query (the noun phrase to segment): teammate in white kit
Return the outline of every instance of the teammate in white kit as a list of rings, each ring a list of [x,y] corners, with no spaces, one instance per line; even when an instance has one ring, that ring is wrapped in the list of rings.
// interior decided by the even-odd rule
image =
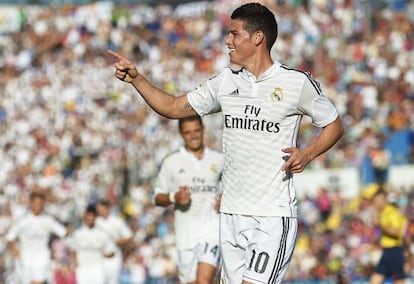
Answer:
[[[115,75],[118,79],[130,83],[156,112],[166,117],[175,119],[196,114],[202,115],[221,111],[223,116],[223,149],[225,160],[222,182],[223,192],[220,210],[220,241],[223,259],[222,282],[234,284],[247,283],[281,283],[286,272],[294,249],[297,231],[297,200],[295,194],[293,179],[294,174],[302,172],[308,163],[329,149],[339,140],[343,133],[343,125],[335,107],[323,93],[319,84],[307,73],[291,69],[272,59],[270,51],[277,37],[277,24],[273,13],[266,7],[258,3],[246,3],[234,10],[231,16],[226,44],[229,50],[231,66],[240,66],[238,70],[227,68],[186,95],[180,96],[171,95],[151,84],[136,68],[131,62],[113,51],[107,51],[117,59]],[[297,148],[297,137],[301,120],[305,116],[310,117],[314,126],[321,130],[313,142],[302,149]]]
[[[184,141],[184,147],[166,156],[161,165],[155,188],[155,204],[161,206],[174,205],[174,222],[176,245],[178,252],[178,266],[180,283],[212,283],[220,260],[219,239],[219,225],[218,204],[221,193],[219,187],[219,183],[223,168],[223,154],[204,146],[204,127],[200,116],[192,116],[178,120],[179,131]]]
[[[52,234],[62,238],[66,235],[67,231],[64,226],[51,216],[43,212],[45,204],[46,198],[44,194],[39,192],[32,192],[30,195],[30,211],[23,218],[18,220],[10,229],[6,237],[10,249],[17,262],[16,274],[20,280],[18,283],[31,284],[44,283],[51,279],[51,253],[49,245],[49,241]]]
[[[96,226],[98,227],[107,233],[116,246],[116,250],[114,256],[110,258],[106,258],[104,261],[106,277],[106,284],[117,284],[120,282],[120,278],[122,266],[123,259],[122,258],[122,248],[125,247],[131,243],[133,237],[133,233],[126,223],[124,219],[119,216],[111,214],[111,206],[108,200],[100,200],[97,204],[97,208],[98,216],[96,220]]]
[[[107,234],[95,225],[95,222],[97,213],[95,207],[89,205],[84,214],[83,225],[74,231],[73,235],[68,242],[72,250],[72,259],[76,266],[76,280],[77,284],[105,284],[105,272],[104,259],[113,257],[115,252],[115,245]]]

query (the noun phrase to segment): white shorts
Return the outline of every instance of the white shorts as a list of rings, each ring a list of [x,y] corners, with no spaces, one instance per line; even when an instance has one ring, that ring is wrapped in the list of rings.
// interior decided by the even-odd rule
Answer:
[[[221,283],[230,284],[240,284],[244,280],[251,283],[263,284],[264,283],[281,283],[286,273],[295,245],[296,240],[298,223],[296,218],[284,217],[261,217],[237,215],[220,213],[220,242],[223,260],[222,264]]]
[[[178,264],[179,278],[181,283],[186,283],[193,282],[196,280],[198,264],[201,262],[210,264],[215,267],[217,267],[219,263],[220,259],[220,255],[219,240],[211,240],[198,243],[194,249],[182,250],[178,250]]]
[[[76,269],[76,283],[79,284],[104,284],[105,282],[105,274],[103,266],[90,267],[86,267],[78,266]]]
[[[105,271],[105,275],[106,283],[109,284],[117,284],[120,282],[120,278],[122,267],[122,255],[117,253],[112,257],[106,257],[103,262],[104,267]]]
[[[41,282],[45,282],[49,280],[51,275],[51,267],[49,262],[45,263],[46,262],[41,262],[37,263],[34,259],[31,264],[26,263],[24,264],[20,262],[19,262],[17,267],[16,268],[16,273],[20,279],[22,284],[29,284],[33,282],[31,281]]]

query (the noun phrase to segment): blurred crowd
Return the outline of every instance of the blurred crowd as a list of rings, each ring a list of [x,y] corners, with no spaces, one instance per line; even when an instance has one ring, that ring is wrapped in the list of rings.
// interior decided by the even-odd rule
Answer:
[[[210,2],[190,2],[176,6],[133,4],[116,5],[110,2],[98,2],[88,5],[41,6],[11,6],[14,22],[13,29],[1,24],[0,41],[0,253],[0,283],[13,278],[13,258],[8,254],[3,237],[12,223],[26,212],[29,193],[34,190],[45,191],[48,196],[47,211],[67,226],[79,227],[86,206],[104,198],[111,200],[113,213],[123,217],[134,233],[134,245],[124,251],[124,267],[122,283],[173,283],[177,280],[171,210],[155,207],[152,202],[152,182],[162,158],[181,144],[176,121],[163,118],[147,108],[131,87],[115,79],[112,58],[106,53],[106,49],[113,49],[136,62],[140,70],[154,82],[168,92],[180,94],[190,90],[228,64],[227,48],[224,44],[229,14],[240,2],[227,0]],[[377,184],[385,184],[398,193],[400,206],[414,220],[414,201],[413,188],[395,188],[387,184],[386,170],[392,165],[413,164],[414,157],[414,4],[409,1],[308,0],[264,1],[275,13],[279,26],[279,35],[272,52],[275,59],[297,69],[311,71],[329,97],[334,101],[344,119],[346,135],[335,148],[312,163],[311,168],[357,167],[361,177],[361,195],[352,200],[342,199],[341,194],[346,188],[331,191],[321,188],[317,196],[310,196],[301,201],[301,233],[288,276],[290,280],[316,279],[335,282],[366,281],[379,256],[378,231],[370,222],[370,189]],[[52,243],[57,283],[69,283],[72,274],[64,242],[56,240]],[[221,132],[221,115],[205,117],[207,145],[220,150]],[[308,122],[304,120],[300,140],[301,145],[308,143],[315,137]],[[414,245],[407,248],[407,271],[414,276]],[[410,223],[407,239],[414,238],[414,225]]]

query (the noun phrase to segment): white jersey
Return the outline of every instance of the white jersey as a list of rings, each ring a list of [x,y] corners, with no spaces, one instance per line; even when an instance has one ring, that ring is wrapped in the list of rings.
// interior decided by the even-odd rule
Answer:
[[[122,253],[120,248],[116,245],[116,241],[121,238],[130,238],[133,234],[131,230],[127,225],[125,221],[119,216],[113,215],[109,215],[107,218],[97,217],[95,223],[98,228],[107,233],[110,238],[115,244],[115,254],[113,257],[104,259],[105,271],[107,284],[112,284],[119,283],[119,279],[122,267]]]
[[[191,153],[190,153],[182,147],[180,150],[169,155],[163,160],[155,188],[155,195],[162,193],[177,192],[180,186],[189,186],[191,194],[191,204],[188,210],[185,211],[175,208],[174,222],[176,241],[176,245],[178,249],[187,249],[192,248],[199,242],[205,240],[218,238],[219,216],[215,206],[216,196],[219,192],[219,182],[223,168],[223,157],[221,153],[205,147],[203,158],[199,160]]]
[[[296,146],[298,132],[301,120],[304,115],[309,116],[316,127],[323,127],[334,121],[338,115],[336,108],[322,93],[319,84],[311,78],[310,74],[287,68],[277,62],[257,79],[245,69],[236,72],[226,67],[223,72],[212,78],[187,95],[191,105],[200,116],[215,112],[222,111],[223,119],[223,151],[225,155],[225,163],[222,182],[223,192],[220,211],[226,213],[259,216],[280,216],[297,217],[297,201],[291,175],[281,170],[284,161],[281,149]]]
[[[106,258],[103,254],[110,254],[115,252],[115,245],[107,234],[103,231],[95,226],[91,228],[84,225],[75,231],[69,242],[71,249],[76,252],[76,259],[77,263],[76,272],[76,279],[78,284],[86,284],[90,283],[103,284],[105,283],[105,272],[104,261]]]
[[[82,226],[74,232],[72,237],[70,240],[70,246],[72,250],[76,252],[77,264],[80,267],[90,268],[97,267],[103,267],[104,254],[110,254],[115,252],[115,245],[106,233],[100,229],[95,226],[91,228],[86,226]]]
[[[99,217],[96,218],[95,225],[102,230],[108,234],[112,241],[117,242],[115,241],[121,238],[128,238],[132,237],[133,234],[131,230],[127,225],[124,220],[120,217],[119,216],[109,215],[107,218]],[[116,254],[120,254],[120,250],[117,245],[116,248]]]
[[[55,234],[59,237],[64,237],[66,233],[66,228],[51,216],[44,214],[36,215],[29,213],[12,226],[6,236],[6,241],[19,241],[20,259],[24,265],[47,265],[50,261],[51,255],[49,246],[49,242],[51,234]]]

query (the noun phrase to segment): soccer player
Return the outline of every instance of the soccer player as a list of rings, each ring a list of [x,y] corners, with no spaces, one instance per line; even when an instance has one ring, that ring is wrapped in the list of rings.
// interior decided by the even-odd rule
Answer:
[[[373,199],[373,204],[377,214],[377,218],[374,219],[374,224],[377,224],[381,229],[380,244],[383,250],[381,257],[374,272],[371,277],[370,284],[378,284],[383,283],[388,278],[392,278],[393,282],[397,284],[405,282],[404,263],[404,238],[408,222],[407,218],[401,212],[397,204],[396,196],[392,193],[388,194],[381,187],[375,195]]]
[[[8,246],[17,261],[16,275],[21,279],[17,283],[32,284],[44,283],[51,279],[51,253],[49,245],[49,241],[52,234],[62,238],[67,234],[66,228],[51,216],[43,212],[46,200],[46,196],[42,192],[33,191],[30,195],[29,199],[30,203],[30,211],[13,225],[6,236],[8,242]]]
[[[179,120],[178,125],[179,131],[184,141],[184,147],[166,156],[163,161],[159,172],[155,189],[155,204],[161,206],[174,206],[174,222],[176,245],[178,252],[178,266],[180,283],[212,283],[220,260],[219,239],[219,226],[218,203],[220,196],[219,183],[223,168],[223,154],[204,146],[204,127],[200,116],[191,116]]]
[[[94,206],[88,206],[84,214],[83,225],[74,231],[73,236],[69,239],[69,244],[72,250],[72,258],[76,268],[76,278],[77,284],[88,284],[92,283],[97,284],[105,284],[105,272],[104,259],[113,257],[115,252],[115,246],[108,234],[95,226],[95,222],[97,214],[96,210]]]
[[[105,258],[104,261],[106,277],[106,284],[119,284],[123,260],[122,253],[122,249],[132,243],[133,234],[131,230],[123,219],[119,216],[111,214],[111,206],[108,200],[101,199],[97,204],[97,210],[98,216],[96,220],[96,226],[107,233],[115,244],[116,248],[114,256],[110,258]]]
[[[159,114],[174,119],[199,114],[200,116],[221,111],[223,119],[223,149],[225,160],[222,182],[223,192],[220,209],[220,239],[223,261],[222,278],[225,283],[280,283],[285,275],[294,249],[297,231],[297,201],[294,188],[293,175],[302,172],[308,163],[329,149],[339,140],[343,133],[342,121],[335,107],[323,93],[318,82],[313,79],[309,73],[292,69],[272,59],[270,51],[277,37],[277,23],[273,13],[266,7],[258,3],[248,3],[240,6],[233,11],[229,25],[229,31],[225,42],[229,50],[230,64],[242,67],[237,70],[228,67],[187,94],[180,96],[171,95],[151,84],[137,69],[133,63],[114,51],[107,51],[118,60],[115,65],[115,75],[118,79],[131,84],[151,107]],[[312,142],[302,149],[297,148],[297,138],[301,119],[305,116],[310,117],[315,127],[320,128],[319,134]]]

